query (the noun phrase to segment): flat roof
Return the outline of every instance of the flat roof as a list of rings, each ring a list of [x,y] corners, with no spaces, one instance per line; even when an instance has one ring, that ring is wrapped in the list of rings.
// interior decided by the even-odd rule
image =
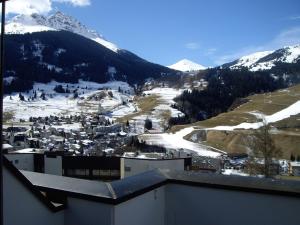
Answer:
[[[293,167],[300,167],[300,162],[296,161],[294,162],[290,162],[290,165]]]
[[[31,148],[25,148],[27,149],[23,149],[9,152],[8,154],[42,154],[46,151],[45,149]]]
[[[300,181],[283,180],[267,179],[251,177],[231,176],[212,174],[205,174],[197,172],[187,171],[177,171],[153,170],[108,183],[60,176],[23,171],[21,171],[23,175],[41,190],[48,190],[61,192],[71,196],[81,198],[113,204],[118,204],[166,184],[177,184],[202,187],[228,190],[235,191],[250,192],[268,194],[289,196],[296,197],[300,197]]]
[[[239,191],[254,192],[270,194],[285,195],[289,195],[297,197],[300,197],[300,181],[289,180],[283,179],[261,178],[255,177],[232,175],[210,174],[200,173],[193,171],[171,171],[165,174],[171,183],[178,183],[183,184],[222,189],[234,190]]]
[[[9,149],[13,148],[13,146],[9,144],[5,143],[3,144],[2,145],[2,149]]]
[[[63,192],[67,194],[89,198],[90,197],[98,198],[103,200],[107,199],[111,199],[113,196],[110,191],[109,186],[105,182],[80,179],[67,177],[54,175],[39,173],[32,172],[20,170],[23,175],[34,185],[40,189],[45,191],[50,190],[56,191]]]

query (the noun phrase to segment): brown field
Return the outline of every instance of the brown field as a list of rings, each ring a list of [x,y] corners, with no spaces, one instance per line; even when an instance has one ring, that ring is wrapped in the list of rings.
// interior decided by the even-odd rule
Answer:
[[[256,117],[248,112],[257,111],[261,112],[267,115],[270,115],[283,109],[300,100],[300,85],[296,85],[296,86],[270,93],[252,95],[248,97],[249,101],[235,109],[204,121],[202,121],[192,124],[181,126],[175,126],[170,129],[172,133],[184,128],[193,126],[196,128],[208,128],[218,126],[230,126],[237,125],[243,122],[255,122],[257,121]],[[291,154],[300,155],[300,115],[296,115],[273,124],[278,130],[277,134],[272,134],[273,137],[277,146],[281,148],[283,152],[283,158],[289,159]],[[203,144],[218,148],[227,152],[248,152],[247,143],[244,142],[251,131],[243,130],[236,130],[234,131],[207,131],[207,140]],[[184,137],[189,140],[191,136],[197,132],[197,131]]]

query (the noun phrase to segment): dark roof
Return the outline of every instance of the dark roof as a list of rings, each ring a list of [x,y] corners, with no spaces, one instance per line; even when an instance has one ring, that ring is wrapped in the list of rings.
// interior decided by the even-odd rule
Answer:
[[[5,157],[3,157],[3,163],[4,167],[16,177],[27,189],[30,192],[40,201],[49,209],[54,212],[57,212],[65,208],[65,205],[63,204],[59,204],[51,202],[48,198],[41,193],[39,189],[30,182],[12,163]]]
[[[114,193],[114,195],[118,203],[122,202],[139,195],[159,187],[162,185],[166,184],[167,180],[166,176],[158,170],[153,170],[140,174],[142,175],[131,176],[121,180],[111,182],[110,184]]]
[[[23,171],[22,172],[29,180],[41,190],[48,191],[56,191],[75,197],[87,199],[95,201],[105,202],[111,204],[118,204],[166,184],[178,184],[212,188],[229,190],[250,192],[289,196],[300,197],[300,181],[277,180],[237,176],[230,176],[214,174],[204,174],[195,172],[185,171],[180,172],[176,171],[171,172],[159,170],[153,170],[110,183],[106,183],[98,181],[92,181],[66,177]]]
[[[106,199],[110,200],[113,196],[111,193],[107,184],[103,182],[81,179],[53,175],[26,171],[21,170],[21,173],[31,181],[35,186],[44,191],[51,190],[57,191],[65,193],[69,195],[76,196],[84,198],[88,198],[93,197],[93,198],[105,200]]]
[[[211,174],[199,173],[192,171],[188,171],[176,172],[173,171],[166,173],[166,175],[171,183],[177,183],[198,186],[214,188],[241,191],[263,193],[267,194],[286,195],[291,196],[300,197],[300,181],[285,180],[281,179],[261,178],[244,176],[232,175]]]

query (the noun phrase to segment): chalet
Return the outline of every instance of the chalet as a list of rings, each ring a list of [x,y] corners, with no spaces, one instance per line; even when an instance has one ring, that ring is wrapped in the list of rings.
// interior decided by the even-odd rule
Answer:
[[[290,168],[289,166],[290,170],[290,174],[294,176],[300,176],[300,162],[299,162],[295,161],[297,162],[290,162]]]
[[[122,128],[122,125],[117,123],[115,124],[114,124],[106,126],[98,126],[93,130],[95,134],[99,134],[116,133],[121,132]]]
[[[11,133],[9,139],[9,143],[13,146],[19,149],[25,148],[26,147],[26,143],[27,135],[25,132],[18,132],[16,133]]]
[[[5,143],[3,144],[2,145],[2,151],[7,154],[9,152],[14,151],[14,149],[12,145]]]

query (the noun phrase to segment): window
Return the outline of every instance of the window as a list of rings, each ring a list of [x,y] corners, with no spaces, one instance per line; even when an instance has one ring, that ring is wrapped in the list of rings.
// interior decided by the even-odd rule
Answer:
[[[100,176],[100,170],[94,169],[93,172],[93,176]]]
[[[126,172],[130,172],[131,171],[131,167],[127,166],[125,166],[125,170]]]
[[[19,160],[17,159],[13,161],[15,162],[13,163],[18,164],[19,162]]]

